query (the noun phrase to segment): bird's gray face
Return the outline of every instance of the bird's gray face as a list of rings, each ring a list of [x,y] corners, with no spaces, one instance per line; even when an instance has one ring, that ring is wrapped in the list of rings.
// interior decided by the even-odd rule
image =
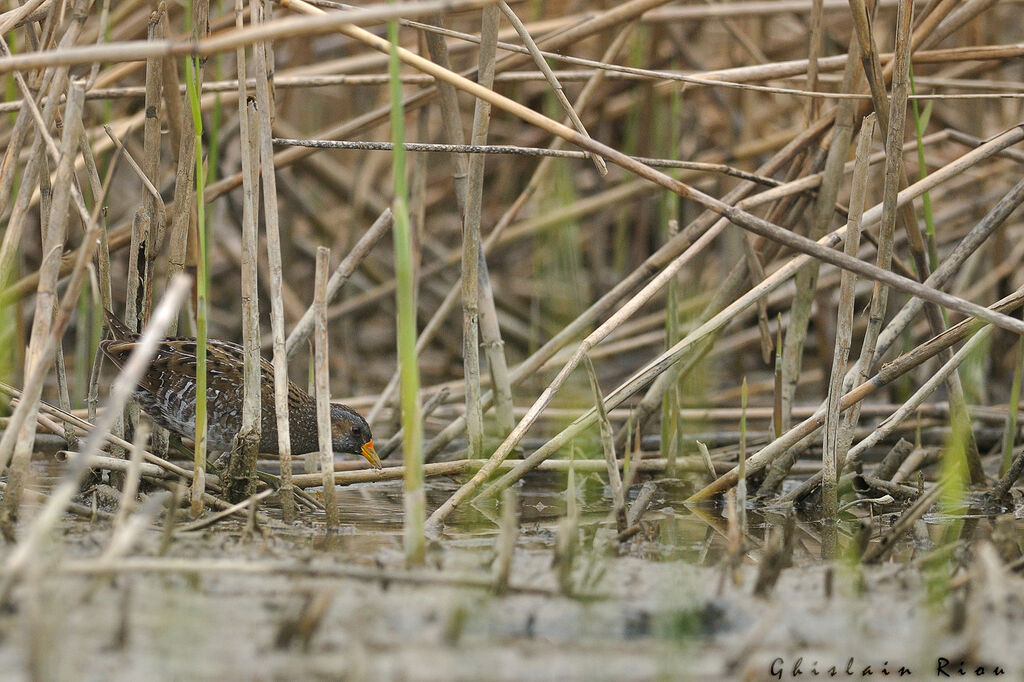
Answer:
[[[331,408],[332,436],[332,447],[335,452],[341,452],[359,454],[365,458],[374,468],[381,469],[380,460],[375,451],[369,426],[361,416],[352,410],[342,405],[332,403]]]

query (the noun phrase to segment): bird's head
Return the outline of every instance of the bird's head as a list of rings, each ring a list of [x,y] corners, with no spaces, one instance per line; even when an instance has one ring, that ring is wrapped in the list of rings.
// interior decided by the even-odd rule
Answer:
[[[332,447],[335,452],[341,452],[359,454],[367,460],[373,467],[378,469],[382,468],[381,462],[374,448],[371,432],[366,420],[352,409],[340,404],[331,404]]]

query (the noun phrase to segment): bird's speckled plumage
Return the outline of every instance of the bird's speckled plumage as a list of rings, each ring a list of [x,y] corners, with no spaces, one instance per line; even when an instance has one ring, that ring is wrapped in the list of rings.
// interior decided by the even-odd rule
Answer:
[[[166,339],[160,343],[149,368],[140,381],[134,395],[140,406],[156,423],[180,435],[191,438],[195,434],[197,345],[195,338],[176,337]],[[243,349],[237,344],[210,339],[207,343],[207,370],[208,448],[227,452],[240,428],[243,399]],[[370,429],[363,417],[345,405],[331,404],[332,442],[334,451],[360,454],[376,467],[381,466],[373,448]],[[289,380],[288,401],[291,453],[298,454],[319,450],[315,398]],[[270,453],[278,453],[277,427],[274,394],[274,369],[268,361],[261,357],[261,428],[260,451]],[[139,336],[110,312],[105,311],[112,338],[101,342],[100,348],[118,367],[125,363]]]

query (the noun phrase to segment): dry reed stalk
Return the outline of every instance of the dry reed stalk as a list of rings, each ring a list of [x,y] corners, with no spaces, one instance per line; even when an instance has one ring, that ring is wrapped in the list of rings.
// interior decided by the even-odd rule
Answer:
[[[162,235],[163,201],[154,185],[158,174],[160,159],[160,104],[162,100],[163,70],[162,59],[151,58],[146,61],[146,83],[143,158],[142,167],[138,166],[127,150],[122,150],[130,165],[145,179],[144,184],[148,190],[134,217],[128,263],[126,302],[124,321],[132,329],[138,332],[147,321],[152,298],[152,267],[156,249]],[[156,41],[160,39],[160,16],[167,9],[161,4],[149,17],[147,29],[147,40]],[[138,409],[132,407],[129,421],[133,426],[138,420]],[[106,126],[107,135],[120,147],[113,131]]]
[[[942,286],[961,266],[1007,218],[1024,200],[1024,180],[1009,191],[990,211],[961,241],[953,251],[940,265],[927,281],[934,286]],[[892,319],[886,329],[879,337],[876,353],[882,355],[906,327],[920,312],[923,301],[915,299],[908,302]],[[805,494],[818,483],[818,477],[811,477],[800,486],[791,496],[798,492]],[[852,439],[852,435],[846,435],[839,454],[844,454]],[[939,355],[942,362],[948,362],[952,356],[948,351]],[[847,394],[853,385],[852,381],[848,387],[844,382],[844,387]],[[861,376],[859,381],[862,385],[866,376]]]
[[[498,0],[497,6],[516,30],[520,38],[551,88],[559,104],[564,110],[574,127],[580,134],[589,137],[587,130],[567,97],[559,81],[541,53],[529,31],[505,0]],[[606,164],[600,156],[590,155],[599,175],[604,176],[608,174],[608,169]],[[493,79],[486,83],[485,87],[491,88],[493,84]],[[483,51],[484,40],[482,36],[481,43],[481,51]],[[484,79],[478,79],[482,84]]]
[[[331,417],[328,336],[326,310],[327,288],[330,251],[327,247],[319,246],[317,251],[313,309],[315,313],[315,355],[314,364],[315,386],[319,447],[319,463],[322,476],[324,505],[326,510],[327,527],[332,530],[338,526],[339,516],[333,481],[333,453]]]
[[[778,286],[809,260],[809,256],[803,255],[790,260],[757,288],[753,289],[689,334],[671,349],[646,365],[609,396],[605,403],[615,407],[631,394],[674,363],[683,353],[699,343],[704,336],[714,332],[731,319],[734,312],[743,309]],[[992,139],[990,147],[973,150],[900,193],[900,201],[907,201],[959,172],[965,166],[970,167],[995,152],[996,148],[1013,140],[1024,139],[1024,130],[1019,128]],[[576,435],[593,423],[596,413],[590,410],[527,459],[522,467],[510,473],[481,493],[490,496],[520,477],[532,466],[546,458]],[[537,416],[528,412],[517,428],[493,456],[492,460],[504,453],[508,444],[525,433],[523,426]],[[435,522],[439,521],[453,509],[455,504],[471,491],[458,492],[435,512]],[[864,268],[851,264],[850,270],[864,274],[870,271],[869,277],[892,281],[891,273],[874,268]],[[758,468],[750,470],[758,471],[774,456],[772,448],[767,448],[751,457],[751,463]],[[843,227],[825,236],[818,244],[838,244],[847,228]],[[876,206],[864,213],[862,223],[867,226],[880,218],[881,206]],[[918,284],[899,278],[916,291],[922,291]],[[735,481],[732,473],[719,481]],[[706,494],[714,486],[709,486],[697,495]],[[535,408],[547,398],[543,393]],[[793,443],[807,435],[803,433]]]
[[[121,493],[120,502],[114,522],[114,529],[122,526],[134,509],[136,502],[141,472],[143,466],[142,462],[144,447],[150,433],[148,422],[141,422],[136,430],[130,453],[130,457]]]
[[[855,276],[845,270],[841,276],[836,337],[828,392],[822,456],[822,512],[825,519],[836,520],[838,513],[838,495],[837,480],[840,460],[845,458],[845,453],[840,453],[840,421],[839,402],[843,389],[843,377],[846,372],[853,332],[854,296]],[[844,247],[848,254],[856,254],[860,243],[861,223],[867,187],[867,161],[876,126],[874,114],[869,114],[862,123],[856,150],[856,165],[851,191],[848,235]]]
[[[128,41],[89,46],[75,46],[60,50],[28,53],[14,56],[0,63],[0,74],[55,66],[63,67],[104,62],[122,62],[143,59],[175,57],[207,57],[262,42],[297,37],[307,38],[315,35],[329,33],[344,25],[372,25],[397,16],[413,16],[434,14],[443,9],[450,10],[455,7],[470,9],[490,4],[494,0],[442,0],[435,2],[406,2],[371,8],[362,8],[325,13],[325,18],[293,17],[267,21],[265,25],[256,25],[193,42],[187,40]],[[83,21],[88,15],[85,9],[76,9],[74,16],[80,16]],[[87,7],[92,0],[79,0],[78,4]],[[280,4],[287,7],[292,3],[286,1]]]
[[[31,153],[23,169],[19,189],[9,216],[0,249],[0,285],[7,286],[13,279],[12,275],[17,253],[23,239],[25,219],[33,200],[40,170],[39,166],[46,160],[43,152],[45,133],[56,114],[60,94],[65,90],[68,79],[68,68],[55,68],[50,74],[47,102],[42,111],[42,123],[32,145]],[[0,203],[0,209],[5,210],[16,167],[16,147],[4,156],[4,164],[0,170],[0,188],[4,189]],[[85,17],[84,8],[88,6],[88,0],[77,0],[75,10],[81,12],[80,19],[72,22],[60,42],[62,48],[69,46],[78,38]],[[27,134],[30,116],[34,103],[30,104],[27,97],[26,102],[23,134]],[[5,57],[0,63],[5,63],[14,57]]]
[[[977,320],[967,319],[936,337],[882,366],[879,372],[866,381],[844,393],[839,410],[845,410],[880,388],[885,386],[900,376],[981,328],[984,324]],[[814,433],[824,422],[824,410],[820,407],[813,415],[778,438],[753,456],[748,464],[756,466],[758,471],[791,446]],[[690,497],[688,501],[697,501],[718,493],[734,485],[736,481],[736,470],[734,469]],[[1000,308],[1005,311],[1016,310],[1024,301],[1024,288],[994,304],[992,308]]]
[[[79,259],[77,276],[65,296],[64,304],[58,313],[57,281],[61,254],[66,237],[74,158],[78,147],[76,121],[80,120],[85,92],[75,84],[69,87],[68,103],[64,115],[65,125],[61,142],[57,179],[48,224],[43,225],[43,254],[32,329],[25,369],[26,393],[20,408],[20,424],[14,418],[0,441],[0,462],[8,471],[8,487],[3,502],[3,520],[6,534],[12,535],[35,439],[36,420],[44,377],[53,359],[54,351],[67,323],[84,279],[86,259]]]
[[[54,489],[26,532],[25,536],[4,561],[4,575],[0,583],[0,601],[6,602],[14,583],[39,550],[40,544],[50,532],[78,490],[78,484],[89,457],[98,450],[114,419],[124,406],[153,357],[170,321],[177,312],[188,290],[189,284],[188,278],[179,275],[171,284],[164,298],[155,309],[148,326],[143,333],[118,378],[113,385],[106,407],[89,436],[83,441],[81,457],[73,460],[61,481]]]
[[[403,479],[406,467],[399,465],[385,468],[381,470],[360,469],[348,470],[335,470],[333,483],[337,486],[359,483],[376,483]],[[554,459],[545,461],[536,467],[538,471],[565,473],[572,467],[579,473],[607,473],[607,464],[602,460],[581,460]],[[452,461],[428,463],[423,465],[424,477],[460,475],[478,470],[486,460],[472,459],[461,459]],[[644,458],[633,463],[631,470],[647,473],[659,473],[666,471],[667,461],[663,458]],[[706,471],[706,464],[698,458],[685,457],[677,461],[677,470],[681,472]],[[294,480],[296,487],[308,488],[321,486],[323,481],[321,473],[295,475]],[[511,460],[506,460],[498,467],[498,471],[509,471],[522,464],[522,460]],[[724,472],[726,464],[716,467]]]
[[[263,188],[263,202],[271,296],[271,325],[273,337],[273,354],[275,405],[283,496],[287,497],[291,489],[292,471],[292,458],[288,417],[288,375],[285,326],[282,294],[283,284],[283,269],[277,199],[276,180],[271,137],[271,102],[268,69],[268,43],[256,43],[253,54],[256,71],[256,107],[258,123],[260,169]],[[263,2],[252,2],[251,7],[251,21],[253,25],[264,22]]]
[[[810,27],[807,76],[807,90],[814,91],[818,89],[818,60],[821,55],[823,44],[823,0],[813,0],[810,15]],[[818,118],[819,101],[812,98],[808,103],[807,121],[812,122]],[[766,58],[762,63],[770,61]],[[847,88],[842,92],[850,92]]]
[[[936,26],[934,30],[929,31],[922,39],[920,45],[923,50],[938,44],[951,34],[995,4],[995,0],[968,0],[964,2],[944,2],[943,6],[948,12]]]
[[[781,388],[780,399],[781,417],[779,425],[783,431],[789,428],[796,387],[795,383],[802,365],[804,343],[818,277],[819,263],[813,261],[798,273],[795,279],[796,295],[790,308],[790,316],[781,357]],[[815,204],[809,234],[812,238],[819,239],[826,233],[834,215],[836,199],[844,176],[843,171],[854,129],[853,102],[842,99],[836,106],[835,120],[824,168],[821,175],[822,181]],[[852,39],[840,91],[853,92],[857,85],[856,61],[859,55],[859,45]]]
[[[563,330],[512,372],[509,377],[509,384],[516,385],[534,371],[558,348],[592,321],[603,306],[611,307],[617,298],[610,293],[589,309],[583,316]],[[538,166],[524,189],[499,220],[483,245],[482,255],[488,254],[504,231],[541,184],[551,167],[551,162],[545,158]],[[459,282],[455,285],[422,331],[417,342],[417,354],[421,353],[439,329],[455,301]],[[427,446],[424,458],[428,461],[465,428],[465,416],[457,419]],[[582,109],[586,107],[601,80],[603,72],[599,71],[587,82],[576,101],[576,108]],[[632,23],[616,36],[602,57],[603,61],[609,61],[621,50],[632,31]],[[396,371],[370,412],[371,422],[393,394],[398,382],[398,376]],[[557,137],[548,148],[554,151],[559,150],[565,142]],[[616,287],[616,292],[628,291],[632,283],[623,283]],[[481,397],[485,404],[489,403],[492,397],[486,394]],[[445,113],[446,128],[457,125],[446,123],[452,115]],[[449,83],[441,82],[439,87],[451,87]],[[504,424],[503,418],[499,416],[499,426]]]
[[[854,16],[858,39],[865,54],[865,67],[876,110],[879,114],[886,140],[887,158],[893,158],[893,152],[903,139],[907,99],[910,87],[909,67],[912,45],[921,43],[926,34],[921,25],[912,34],[910,29],[913,19],[913,5],[905,0],[898,7],[896,26],[896,56],[885,73],[892,76],[892,105],[886,100],[877,76],[884,77],[878,65],[877,51],[865,16],[855,11]],[[978,483],[985,478],[969,421],[962,386],[958,375],[954,372],[949,379],[950,402],[954,407],[952,417],[966,435],[966,458],[972,481]],[[914,212],[905,207],[899,213],[920,278],[924,280],[930,272],[925,246]],[[908,184],[906,173],[899,157],[887,165],[885,186],[886,198]],[[937,306],[925,305],[924,310],[933,335],[940,334],[945,328],[945,323]],[[943,3],[929,19],[937,21],[952,3]],[[848,414],[848,423],[856,423],[856,409]],[[947,361],[950,355],[946,353],[940,358]],[[865,355],[868,362],[873,359],[872,355]],[[853,5],[857,5],[862,0],[854,0]]]
[[[69,424],[86,433],[92,431],[93,425],[72,414],[66,412],[45,402],[40,402],[39,406],[41,411],[61,421]],[[191,480],[192,472],[144,450],[142,456],[151,463],[175,476]],[[20,404],[22,392],[0,381],[0,391],[10,397],[12,405]],[[127,451],[132,449],[132,444],[112,434],[107,434],[104,439],[109,444]],[[212,479],[210,488],[219,492],[219,488],[216,484],[216,479]]]
[[[278,491],[272,488],[267,488],[233,505],[224,508],[214,514],[210,514],[203,518],[176,527],[174,533],[184,533],[193,532],[207,528],[229,517],[254,509],[259,502],[270,497]]]
[[[899,424],[912,415],[916,410],[967,358],[970,352],[982,347],[992,329],[988,327],[977,333],[959,350],[923,383],[920,388],[876,429],[848,452],[840,463],[845,466],[854,464],[860,461],[862,454],[893,432]],[[819,476],[812,476],[795,489],[786,495],[784,499],[795,500],[804,497],[817,486],[821,480]]]
[[[242,334],[244,355],[243,370],[243,399],[241,425],[230,456],[227,478],[228,501],[238,503],[251,497],[255,491],[257,459],[262,427],[262,373],[260,349],[258,262],[259,167],[258,117],[245,95],[244,89],[240,89],[237,98],[240,146],[243,180],[241,284]],[[295,514],[290,489],[281,494],[283,513],[286,521],[291,521]],[[236,51],[237,76],[242,80],[245,73],[245,60],[244,47]],[[243,18],[241,0],[235,0],[235,25],[241,24]]]
[[[484,457],[483,440],[484,436],[483,407],[480,388],[479,325],[481,269],[481,249],[480,227],[484,169],[484,156],[474,155],[469,159],[465,212],[463,225],[462,286],[463,330],[463,355],[466,392],[466,419],[470,458]],[[495,48],[500,13],[496,6],[492,5],[485,8],[482,14],[481,37],[478,79],[485,88],[493,87]],[[490,105],[482,100],[476,100],[471,139],[472,144],[486,144],[490,115]]]
[[[190,112],[182,111],[179,127],[180,138],[177,156],[177,164],[167,247],[167,282],[185,269],[190,238],[194,243],[198,237],[198,227],[193,208],[196,204],[195,176],[197,148],[195,142],[195,121]],[[209,2],[204,0],[193,4],[193,25],[192,40],[198,40],[206,35],[209,29]],[[177,333],[178,321],[174,319],[169,330],[172,335]],[[188,101],[188,92],[181,95],[184,101]],[[171,99],[169,94],[165,99]],[[172,115],[169,109],[168,116]]]
[[[890,480],[896,473],[900,467],[914,449],[913,443],[901,438],[885,456],[876,468],[872,472],[875,477],[884,480]]]
[[[106,470],[126,473],[125,492],[122,496],[122,502],[127,495],[129,479],[133,478],[158,479],[169,481],[178,481],[178,476],[155,465],[141,461],[144,451],[141,446],[142,441],[137,439],[140,444],[139,448],[133,448],[132,452],[139,452],[138,464],[129,459],[104,455],[93,455],[87,458],[86,466],[92,470]],[[55,456],[57,461],[68,462],[81,457],[80,453],[76,451],[58,451]],[[134,496],[127,506],[129,511],[125,513],[125,517],[134,506]],[[149,427],[143,420],[140,424],[140,433]],[[138,479],[136,482],[136,490],[134,494],[137,494]]]
[[[42,4],[49,0],[27,0],[25,3],[0,15],[0,34],[5,34],[14,28],[18,26],[28,17],[39,9]]]
[[[451,153],[458,159],[467,154],[530,156],[576,159],[591,158],[587,152],[558,149],[554,146],[545,148],[516,145],[483,145],[407,142],[402,145],[406,151]],[[781,185],[780,181],[725,164],[631,155],[633,159],[657,168],[673,168],[716,173],[753,181],[764,186],[775,187]],[[395,144],[391,142],[376,141],[332,140],[304,138],[274,137],[276,145],[324,149],[383,151],[393,151]],[[810,175],[803,178],[805,184],[816,176]]]
[[[451,144],[463,144],[464,136],[456,91],[452,85],[444,82],[437,82],[438,96],[445,138]],[[453,174],[454,192],[461,213],[465,215],[468,168],[468,163],[464,154],[456,153],[453,159],[455,169]],[[451,70],[447,43],[437,31],[424,31],[423,34],[431,59],[444,69]],[[444,18],[440,13],[427,18],[428,22],[439,27],[444,26]]]

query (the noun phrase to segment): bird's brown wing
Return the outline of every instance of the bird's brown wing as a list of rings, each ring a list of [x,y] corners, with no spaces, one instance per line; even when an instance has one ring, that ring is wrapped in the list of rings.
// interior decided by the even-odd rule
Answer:
[[[160,342],[146,374],[140,382],[141,387],[149,387],[147,378],[174,376],[196,378],[197,346],[194,338],[172,338]],[[210,382],[223,378],[228,384],[241,385],[245,353],[238,344],[211,339],[207,345],[207,371]],[[123,366],[135,345],[134,341],[107,340],[100,343],[102,351],[118,366]],[[262,388],[268,393],[265,402],[269,407],[273,405],[273,384],[274,370],[270,362],[261,357]],[[288,399],[289,411],[305,405],[310,401],[310,396],[293,382],[289,381]]]

